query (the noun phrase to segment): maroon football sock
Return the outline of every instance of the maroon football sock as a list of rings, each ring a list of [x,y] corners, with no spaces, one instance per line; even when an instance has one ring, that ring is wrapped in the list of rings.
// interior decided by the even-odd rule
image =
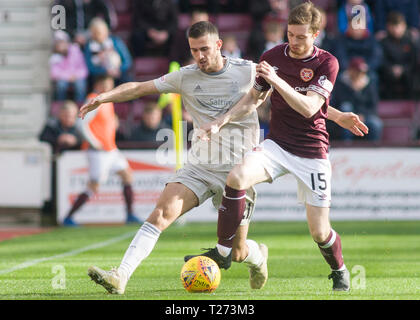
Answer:
[[[341,242],[340,236],[332,229],[327,239],[327,240],[322,243],[318,243],[318,246],[327,263],[329,264],[332,270],[337,270],[341,268],[344,264],[343,260]]]
[[[81,193],[73,204],[73,205],[69,213],[68,212],[68,217],[70,217],[84,204],[89,200],[89,194],[86,192],[82,193]]]
[[[218,222],[217,226],[218,244],[231,248],[233,244],[233,240],[237,229],[243,217],[244,212],[246,204],[246,197],[245,199],[246,190],[238,190],[225,186],[225,193],[223,197],[221,205],[218,212]]]
[[[128,215],[133,214],[132,206],[134,194],[133,193],[132,186],[129,184],[123,186],[123,193],[125,201],[127,213]]]

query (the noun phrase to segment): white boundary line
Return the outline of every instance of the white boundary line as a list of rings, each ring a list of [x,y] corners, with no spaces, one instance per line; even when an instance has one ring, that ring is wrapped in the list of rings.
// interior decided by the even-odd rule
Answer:
[[[8,274],[12,272],[30,267],[43,262],[50,261],[56,259],[63,258],[76,255],[80,253],[108,246],[115,243],[135,235],[137,231],[133,232],[129,232],[102,242],[94,244],[81,248],[66,252],[61,254],[55,255],[49,257],[45,257],[27,261],[23,263],[8,269],[0,270],[0,275]]]

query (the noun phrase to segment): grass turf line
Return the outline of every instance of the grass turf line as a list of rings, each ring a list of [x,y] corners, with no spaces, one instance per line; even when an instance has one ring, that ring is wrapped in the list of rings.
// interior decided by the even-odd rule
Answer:
[[[330,299],[420,299],[420,221],[355,221],[349,222],[334,222],[333,227],[341,235],[345,262],[352,275],[353,289],[348,293],[333,293],[331,289],[332,281],[327,279],[330,270],[308,232],[306,223],[301,222],[251,223],[249,238],[266,244],[269,248],[269,279],[263,290],[250,290],[248,280],[248,271],[244,264],[233,263],[229,271],[222,270],[221,284],[215,292],[210,294],[192,294],[184,290],[179,277],[184,255],[199,253],[201,247],[214,247],[216,239],[216,223],[191,223],[184,226],[172,226],[162,234],[153,252],[140,266],[133,275],[123,296],[108,295],[102,287],[90,282],[87,272],[88,265],[96,265],[105,269],[118,265],[131,240],[130,237],[103,247],[43,262],[0,276],[0,299],[89,299],[102,300],[106,299],[175,300],[227,300]],[[58,228],[48,233],[7,240],[0,243],[0,272],[28,261],[62,254],[108,240],[138,229],[132,226],[112,227]],[[60,276],[64,276],[65,288],[53,288]]]

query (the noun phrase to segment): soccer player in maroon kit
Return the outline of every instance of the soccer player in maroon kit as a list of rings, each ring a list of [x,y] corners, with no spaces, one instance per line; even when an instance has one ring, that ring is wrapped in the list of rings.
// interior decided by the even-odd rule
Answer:
[[[253,89],[246,95],[228,112],[216,120],[202,126],[202,138],[207,139],[210,133],[218,132],[222,126],[254,110],[267,90],[274,89],[271,96],[272,112],[269,134],[266,139],[252,151],[246,154],[242,164],[236,165],[228,175],[223,199],[218,218],[218,243],[216,248],[228,258],[227,252],[232,248],[233,239],[242,217],[245,204],[245,190],[258,183],[271,181],[290,172],[298,181],[298,200],[305,205],[310,233],[332,271],[328,278],[333,280],[333,291],[348,291],[350,287],[350,276],[343,260],[340,236],[331,227],[329,219],[329,210],[331,199],[331,167],[328,154],[329,144],[329,136],[326,129],[326,119],[336,120],[337,114],[335,109],[328,107],[330,96],[339,68],[337,59],[329,53],[314,46],[314,40],[318,35],[321,22],[321,14],[311,2],[306,2],[291,10],[288,22],[288,43],[277,46],[263,54],[257,67],[257,74]],[[262,265],[259,271],[263,282],[267,281],[267,265]],[[367,127],[356,125],[354,129],[367,133]]]

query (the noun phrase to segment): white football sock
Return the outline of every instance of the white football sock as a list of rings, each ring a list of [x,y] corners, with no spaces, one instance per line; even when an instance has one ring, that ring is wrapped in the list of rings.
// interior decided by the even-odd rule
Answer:
[[[157,227],[150,223],[144,222],[143,224],[132,241],[129,247],[126,251],[119,268],[118,269],[119,274],[126,276],[128,280],[139,265],[152,251],[160,235],[161,231]]]
[[[227,247],[219,244],[216,244],[217,252],[218,250],[219,254],[223,256],[223,257],[227,257],[231,252],[232,248]]]
[[[247,244],[249,249],[248,256],[242,261],[250,265],[256,266],[260,266],[263,262],[264,258],[260,250],[258,245],[254,240],[248,239],[247,238],[246,243]]]

